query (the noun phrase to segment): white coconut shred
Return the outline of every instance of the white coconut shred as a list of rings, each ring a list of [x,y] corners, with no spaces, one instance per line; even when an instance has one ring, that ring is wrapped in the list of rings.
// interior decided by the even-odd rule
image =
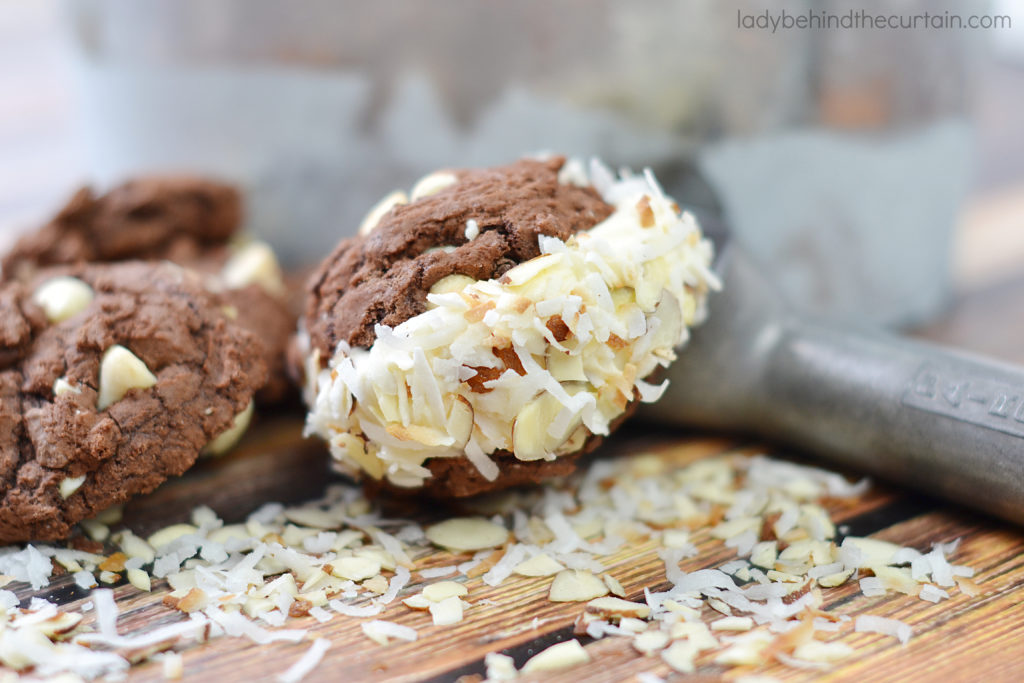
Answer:
[[[693,217],[664,194],[651,174],[614,176],[605,166],[593,161],[587,175],[577,161],[563,167],[563,183],[588,181],[615,210],[601,223],[564,241],[543,235],[539,239],[541,255],[513,268],[498,280],[476,281],[458,274],[441,280],[428,295],[428,310],[393,328],[377,325],[375,343],[367,350],[340,343],[326,368],[316,374],[313,404],[306,430],[324,437],[343,470],[364,472],[398,486],[419,487],[431,474],[422,464],[429,458],[473,456],[468,459],[490,479],[497,475],[487,455],[506,450],[522,461],[554,458],[578,450],[591,434],[608,434],[610,424],[636,396],[647,403],[658,399],[665,387],[644,381],[654,370],[675,360],[675,348],[688,339],[688,328],[704,319],[707,292],[720,286],[710,267],[713,251]]]

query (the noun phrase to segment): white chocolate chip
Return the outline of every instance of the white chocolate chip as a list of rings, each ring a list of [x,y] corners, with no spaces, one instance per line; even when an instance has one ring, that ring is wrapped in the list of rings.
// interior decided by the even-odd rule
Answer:
[[[565,669],[584,664],[590,661],[590,656],[578,641],[574,639],[553,645],[534,656],[526,662],[521,671],[524,674],[528,674]]]
[[[441,581],[425,586],[422,590],[422,595],[427,599],[433,602],[440,602],[450,597],[462,597],[468,594],[468,590],[465,585],[454,581]]]
[[[59,485],[59,491],[62,498],[67,499],[77,491],[85,481],[87,475],[83,475],[73,478],[69,477],[62,480]]]
[[[113,345],[104,352],[100,365],[99,387],[97,408],[102,411],[121,399],[131,389],[146,389],[156,384],[157,379],[143,361],[126,348],[119,345]]]
[[[439,626],[451,625],[462,621],[463,617],[463,604],[460,598],[452,596],[433,604],[429,608],[434,625]]]
[[[238,289],[254,284],[261,286],[266,292],[274,296],[282,296],[286,291],[280,266],[272,249],[267,243],[260,241],[253,241],[238,249],[229,259],[220,273],[225,285],[230,289]]]
[[[508,540],[509,532],[502,526],[482,518],[453,518],[430,527],[425,532],[428,540],[437,545],[451,550],[462,551],[474,551],[501,546]]]
[[[549,594],[549,600],[556,602],[583,602],[607,595],[609,591],[605,583],[589,571],[581,570],[566,570],[556,575],[552,583]]]
[[[471,241],[476,238],[480,234],[478,222],[474,219],[468,219],[466,223],[465,233],[466,240]]]
[[[411,192],[411,201],[416,201],[419,199],[430,196],[457,182],[457,177],[452,173],[444,171],[438,171],[429,174],[421,178],[414,186]]]
[[[370,209],[360,225],[358,234],[364,236],[370,234],[377,226],[379,222],[390,210],[396,206],[407,204],[409,200],[406,194],[401,191],[395,191],[386,196]]]
[[[455,273],[444,277],[437,281],[430,289],[430,293],[435,294],[443,294],[455,292],[460,292],[467,286],[475,282],[474,278],[461,274]]]
[[[201,453],[205,456],[218,456],[224,454],[236,445],[249,426],[254,410],[254,402],[250,401],[245,408],[233,418],[231,426],[208,443]]]
[[[94,295],[93,290],[84,282],[74,277],[62,276],[45,281],[33,294],[33,301],[42,308],[47,319],[52,323],[58,323],[71,317],[85,309],[92,300]]]
[[[77,394],[81,394],[81,388],[73,385],[64,377],[59,377],[54,383],[53,390],[54,396],[59,396],[72,393]]]

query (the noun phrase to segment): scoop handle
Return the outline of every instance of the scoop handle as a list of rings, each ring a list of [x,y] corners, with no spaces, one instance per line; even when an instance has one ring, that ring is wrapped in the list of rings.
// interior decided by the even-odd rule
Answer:
[[[769,345],[761,366],[764,400],[753,416],[755,431],[785,440],[853,467],[976,507],[1016,523],[1024,525],[1024,369],[884,333],[858,332],[800,319],[778,326],[778,337]]]

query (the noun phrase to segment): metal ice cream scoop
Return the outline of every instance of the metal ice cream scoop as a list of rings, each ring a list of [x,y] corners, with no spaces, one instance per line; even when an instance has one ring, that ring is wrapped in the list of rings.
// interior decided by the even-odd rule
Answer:
[[[665,423],[750,433],[796,446],[853,468],[971,506],[1019,524],[1024,522],[1024,368],[880,332],[852,329],[806,319],[792,312],[747,253],[728,241],[719,221],[704,215],[700,220],[718,248],[715,267],[725,286],[721,292],[711,294],[707,322],[693,331],[692,338],[667,373],[671,384],[663,397],[640,414]]]

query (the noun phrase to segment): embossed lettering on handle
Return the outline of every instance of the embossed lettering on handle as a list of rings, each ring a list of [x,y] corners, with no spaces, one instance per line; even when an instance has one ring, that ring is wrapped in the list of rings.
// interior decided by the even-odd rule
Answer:
[[[932,364],[926,363],[920,367],[903,394],[902,403],[907,406],[1024,438],[1024,386],[1014,386],[999,382],[959,377],[952,373],[942,371]]]

